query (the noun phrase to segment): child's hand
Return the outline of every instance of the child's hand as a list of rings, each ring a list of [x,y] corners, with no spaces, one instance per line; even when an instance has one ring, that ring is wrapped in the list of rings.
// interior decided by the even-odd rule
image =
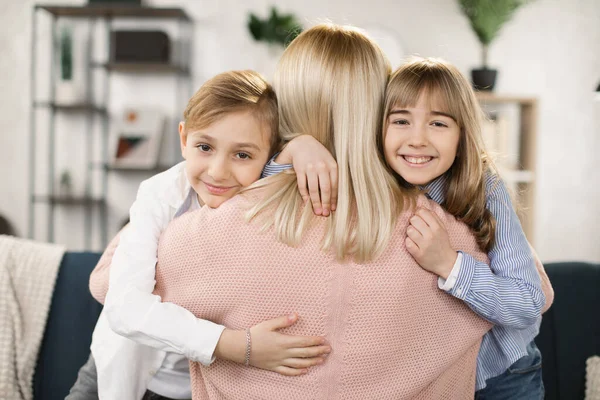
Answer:
[[[457,253],[451,246],[446,229],[436,215],[428,210],[420,208],[417,212],[410,220],[410,224],[407,229],[407,237],[405,241],[406,247],[408,251],[422,268],[439,276],[446,279],[450,273],[456,261]]]
[[[316,139],[310,135],[302,135],[293,139],[284,149],[275,161],[282,163],[291,163],[297,176],[298,186],[301,196],[305,202],[310,199],[312,203],[313,211],[316,215],[328,216],[330,212],[336,210],[337,200],[337,187],[338,181],[337,164],[335,160],[328,150]]]
[[[251,349],[250,364],[256,367],[274,371],[284,375],[292,376],[307,373],[309,367],[322,364],[326,355],[332,350],[325,342],[325,338],[316,336],[295,336],[279,333],[277,330],[290,326],[297,322],[298,316],[294,314],[289,316],[284,316],[257,324],[250,329],[252,342]]]
[[[251,344],[250,365],[259,368],[276,372],[288,376],[298,376],[308,372],[308,368],[323,363],[326,355],[332,350],[323,337],[313,336],[294,336],[277,332],[277,330],[290,326],[297,322],[298,316],[294,314],[289,316],[284,316],[260,323],[250,328],[251,338]],[[215,351],[217,357],[231,360],[240,363],[244,363],[246,340],[245,331],[235,331],[226,329],[223,333]]]

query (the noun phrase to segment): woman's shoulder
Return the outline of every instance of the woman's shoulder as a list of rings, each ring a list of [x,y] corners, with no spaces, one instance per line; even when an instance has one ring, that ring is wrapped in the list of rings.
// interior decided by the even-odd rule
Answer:
[[[207,256],[218,254],[224,246],[231,251],[236,251],[252,242],[251,238],[262,237],[261,244],[266,236],[260,235],[262,225],[247,220],[246,215],[252,204],[247,197],[242,194],[233,197],[225,202],[218,208],[211,208],[205,205],[199,209],[188,212],[170,222],[164,231],[159,242],[159,254],[165,255],[166,253],[175,254],[179,253],[188,254],[191,248]]]
[[[456,220],[454,216],[446,211],[442,206],[433,200],[427,197],[426,195],[421,194],[417,196],[416,203],[416,209],[422,208],[426,209],[434,213],[439,218],[444,222],[449,219]]]
[[[198,209],[186,213],[172,221],[169,226],[171,229],[176,228],[180,230],[192,231],[196,230],[200,231],[209,224],[212,230],[217,229],[227,230],[232,223],[237,225],[245,223],[245,213],[252,204],[252,197],[243,193],[235,196],[221,204],[218,208],[212,208],[205,205]],[[211,224],[213,220],[219,220],[219,224]]]
[[[463,237],[467,238],[470,241],[474,242],[475,238],[470,229],[467,225],[458,219],[452,214],[447,211],[439,204],[423,195],[419,195],[417,202],[417,207],[427,209],[434,213],[439,219],[450,236]]]
[[[456,224],[461,224],[465,226],[463,227],[458,226],[456,229],[461,230],[468,231],[468,227],[460,222],[451,214],[446,211],[443,207],[433,200],[429,198],[424,194],[419,194],[415,196],[414,201],[410,204],[405,204],[403,211],[399,213],[395,229],[397,234],[403,235],[410,222],[410,218],[415,215],[419,209],[424,209],[429,211],[436,215],[445,228],[455,229]]]

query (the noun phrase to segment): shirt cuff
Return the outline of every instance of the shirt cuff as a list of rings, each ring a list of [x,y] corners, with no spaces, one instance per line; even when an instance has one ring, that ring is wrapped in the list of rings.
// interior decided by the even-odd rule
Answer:
[[[269,165],[275,166],[286,165],[284,164],[280,164],[275,161],[278,156],[281,152],[276,152],[269,161]]]
[[[197,347],[187,354],[184,355],[192,361],[199,362],[206,366],[210,365],[217,358],[213,355],[221,335],[225,328],[226,327],[207,320],[197,319],[197,329],[196,333],[202,333],[198,340],[198,336],[196,339],[196,343]]]
[[[273,154],[273,156],[265,166],[262,171],[261,178],[269,177],[276,174],[288,169],[292,169],[292,164],[279,164],[274,161],[279,154],[279,153]]]
[[[460,269],[453,287],[448,292],[453,296],[461,300],[465,300],[470,290],[478,270],[478,261],[468,254],[460,252],[463,255]]]
[[[439,289],[446,291],[450,291],[454,286],[458,277],[463,257],[462,252],[458,252],[457,258],[451,271],[447,279],[440,277],[438,279],[438,285]]]

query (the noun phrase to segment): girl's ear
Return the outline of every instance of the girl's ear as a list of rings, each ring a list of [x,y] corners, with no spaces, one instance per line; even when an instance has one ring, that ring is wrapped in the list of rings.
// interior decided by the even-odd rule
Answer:
[[[187,135],[185,131],[185,124],[182,120],[178,126],[180,141],[180,146],[182,154],[182,156],[185,160],[186,157],[185,152],[187,137]]]

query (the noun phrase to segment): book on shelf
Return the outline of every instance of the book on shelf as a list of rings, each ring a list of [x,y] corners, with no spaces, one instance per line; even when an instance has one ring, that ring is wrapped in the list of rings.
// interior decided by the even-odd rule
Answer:
[[[487,152],[493,160],[501,177],[505,183],[509,191],[518,199],[520,190],[524,184],[534,183],[534,171],[522,170],[523,164],[521,157],[521,106],[517,103],[495,103],[493,104],[486,104],[482,106],[487,118],[483,123],[482,128],[482,139]]]
[[[518,104],[496,104],[482,105],[487,117],[483,124],[482,131],[482,138],[487,151],[493,158],[499,167],[510,170],[517,170],[521,167],[520,156],[520,131],[521,121],[520,108]]]

